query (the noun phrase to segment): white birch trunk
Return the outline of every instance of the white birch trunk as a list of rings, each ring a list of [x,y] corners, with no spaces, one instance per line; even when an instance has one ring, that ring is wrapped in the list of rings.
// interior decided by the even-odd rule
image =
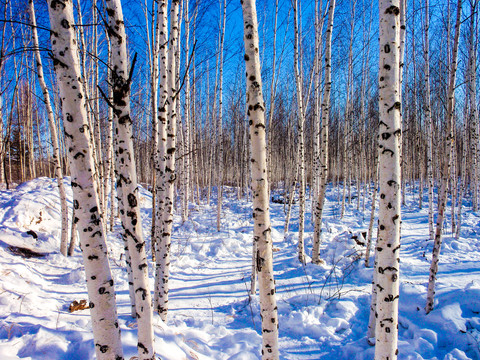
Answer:
[[[478,125],[478,118],[476,89],[477,55],[477,29],[475,23],[476,17],[476,11],[478,0],[471,3],[469,45],[469,63],[468,86],[470,101],[470,114],[471,138],[470,151],[472,158],[471,182],[472,192],[472,203],[473,211],[478,211],[478,191],[480,171],[478,168],[479,136]],[[465,168],[464,171],[468,171]]]
[[[365,268],[370,266],[370,255],[372,238],[374,223],[376,203],[377,194],[378,190],[378,172],[379,168],[378,161],[378,152],[375,158],[375,164],[376,172],[375,170],[374,191],[372,197],[372,204],[368,232],[366,242]]]
[[[155,278],[154,307],[155,311],[161,313],[159,306],[160,294],[168,290],[168,283],[163,282],[163,273],[169,252],[161,251],[160,244],[162,239],[163,229],[163,221],[162,217],[165,209],[165,194],[166,184],[164,180],[167,131],[168,88],[167,79],[168,75],[167,62],[168,21],[167,10],[168,1],[160,1],[157,6],[157,19],[160,29],[158,41],[160,46],[159,51],[159,65],[160,69],[159,94],[157,148],[156,179],[156,188],[155,221],[156,225],[152,242],[155,244]]]
[[[111,61],[111,77],[113,88],[113,99],[116,145],[115,153],[117,173],[117,190],[122,200],[119,204],[122,217],[123,235],[127,241],[131,263],[135,295],[136,314],[138,325],[138,344],[137,344],[139,359],[155,359],[154,353],[153,316],[150,291],[148,281],[148,265],[146,253],[146,246],[143,236],[140,209],[140,200],[138,195],[137,178],[133,146],[132,121],[130,115],[130,83],[126,37],[122,9],[120,0],[106,0],[106,9],[108,16],[108,29],[110,37],[112,54]]]
[[[428,215],[429,231],[429,240],[434,240],[434,234],[433,193],[434,180],[433,182],[433,124],[431,112],[430,87],[429,42],[429,0],[425,0],[425,22],[424,45],[425,75],[425,119],[427,138],[427,164],[426,162],[427,170],[428,197],[429,201]]]
[[[224,152],[223,145],[223,73],[224,43],[225,35],[226,13],[226,0],[224,0],[223,3],[222,25],[221,30],[219,56],[219,111],[217,121],[218,152],[217,155],[218,168],[217,179],[217,231],[220,231],[221,225],[221,214],[223,198],[223,171],[224,173],[223,164],[223,156]]]
[[[53,59],[63,105],[65,135],[67,139],[68,157],[69,157],[76,214],[75,220],[80,230],[80,242],[83,253],[96,355],[98,360],[109,359],[123,359],[120,331],[117,319],[114,285],[108,262],[107,250],[99,208],[99,202],[94,175],[95,170],[93,158],[92,146],[85,105],[85,97],[81,80],[80,66],[78,60],[78,49],[74,27],[73,8],[71,0],[58,1],[50,0],[48,5],[51,27],[51,36]]]
[[[176,98],[177,94],[176,73],[176,66],[175,57],[178,45],[178,40],[179,26],[178,22],[179,6],[179,0],[173,0],[171,5],[170,16],[170,33],[168,55],[168,59],[164,60],[161,58],[166,55],[166,49],[160,49],[161,73],[161,82],[165,79],[166,89],[168,92],[166,100],[168,107],[159,111],[160,117],[166,113],[166,126],[163,127],[161,118],[159,123],[162,132],[161,137],[159,134],[159,148],[163,153],[163,163],[161,166],[162,178],[157,180],[164,186],[164,190],[159,201],[163,201],[162,222],[161,227],[160,240],[157,244],[156,266],[155,307],[163,321],[167,320],[168,304],[170,253],[171,232],[173,225],[173,214],[175,171],[175,143],[177,114],[176,113]],[[167,72],[164,74],[162,68],[163,61],[168,62]],[[164,96],[162,85],[161,84],[160,97]]]
[[[248,113],[250,121],[252,186],[253,198],[254,239],[257,245],[257,266],[259,286],[262,324],[262,360],[279,360],[278,337],[278,322],[273,271],[272,241],[271,236],[266,158],[265,119],[265,104],[263,98],[259,51],[258,27],[255,0],[244,0],[242,3],[244,26],[245,61],[246,67]]]
[[[379,113],[380,117],[378,143],[379,155],[379,185],[380,189],[379,212],[379,226],[376,250],[377,258],[377,277],[376,326],[375,331],[376,339],[375,360],[397,360],[399,281],[399,262],[401,211],[401,168],[400,164],[402,136],[401,132],[400,61],[400,0],[381,0],[379,4],[380,28],[379,26],[380,42],[379,71]]]
[[[293,4],[294,14],[294,32],[295,36],[294,45],[294,67],[296,83],[296,95],[297,99],[298,115],[297,119],[298,123],[298,137],[299,183],[299,224],[298,247],[298,256],[299,260],[303,265],[305,262],[304,239],[304,226],[305,204],[305,156],[304,133],[304,120],[305,120],[303,104],[303,93],[302,89],[303,85],[303,77],[300,71],[299,49],[300,45],[299,14],[297,0],[294,0]]]
[[[378,268],[377,266],[377,262],[375,259],[374,266],[373,276],[372,283],[372,290],[369,315],[369,319],[367,331],[367,340],[368,344],[372,346],[375,345],[375,337],[376,319],[376,315],[377,291],[377,272]],[[377,233],[378,236],[378,230]],[[374,253],[377,254],[377,252]]]
[[[190,93],[191,89],[190,84],[190,73],[189,69],[186,69],[185,78],[185,95],[184,118],[183,128],[184,130],[184,147],[185,151],[184,156],[184,189],[183,196],[182,217],[182,221],[185,222],[188,218],[189,212],[190,186],[191,181],[190,176],[191,159],[190,118]],[[185,60],[187,64],[190,59],[190,28],[189,5],[189,1],[185,0],[184,8],[185,26]]]
[[[331,47],[333,26],[335,6],[335,0],[331,0],[328,13],[328,24],[326,32],[325,59],[325,87],[322,105],[321,106],[322,121],[320,137],[320,145],[319,170],[320,174],[319,185],[318,198],[316,202],[315,213],[314,232],[312,252],[312,263],[317,264],[321,262],[319,255],[322,227],[322,219],[325,200],[326,189],[328,178],[328,140],[330,111],[331,77]]]
[[[59,191],[61,210],[61,229],[60,252],[67,257],[68,235],[68,213],[67,198],[65,188],[63,181],[63,177],[60,159],[60,153],[56,128],[53,110],[51,104],[49,92],[45,82],[41,56],[40,56],[38,36],[36,26],[36,20],[33,0],[29,0],[29,5],[30,19],[32,26],[32,31],[38,79],[41,87],[47,112],[49,128],[53,147],[53,157],[55,169],[55,174]]]
[[[447,199],[447,194],[448,182],[451,170],[451,155],[454,144],[453,128],[455,105],[455,90],[457,63],[458,44],[460,33],[462,0],[458,0],[457,7],[456,22],[452,58],[450,66],[447,111],[447,123],[446,148],[444,156],[444,162],[442,170],[442,181],[438,197],[438,213],[437,217],[433,250],[432,255],[427,293],[427,301],[425,309],[427,314],[434,309],[434,302],[436,275],[438,271],[438,265],[442,241],[443,224]]]

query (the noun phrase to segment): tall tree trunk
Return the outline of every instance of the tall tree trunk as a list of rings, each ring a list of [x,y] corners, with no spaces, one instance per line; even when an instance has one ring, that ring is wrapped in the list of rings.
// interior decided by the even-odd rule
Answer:
[[[219,58],[219,106],[217,122],[217,129],[218,147],[217,160],[218,164],[217,181],[217,231],[220,231],[221,225],[221,213],[223,197],[223,177],[224,173],[223,164],[224,149],[223,140],[223,75],[224,41],[225,37],[226,11],[226,0],[224,0],[222,8],[223,10],[220,41]]]
[[[159,148],[163,153],[163,163],[161,166],[162,178],[157,180],[164,186],[164,190],[159,201],[163,201],[162,222],[162,229],[160,235],[160,240],[157,244],[157,253],[156,258],[157,264],[155,296],[156,300],[155,304],[156,310],[164,322],[167,318],[168,304],[170,253],[171,232],[173,225],[174,188],[175,176],[175,163],[176,123],[177,119],[176,108],[177,87],[176,78],[176,67],[175,56],[178,45],[178,39],[179,27],[178,20],[180,0],[173,0],[171,5],[170,16],[170,33],[168,55],[166,62],[168,62],[167,73],[165,74],[166,82],[166,89],[168,93],[166,100],[168,104],[166,116],[166,126],[162,130],[162,136],[159,135]],[[161,66],[163,63],[162,58],[166,53],[166,49],[160,51]],[[165,113],[165,109],[160,109],[159,114]],[[160,129],[162,126],[162,119],[160,119]],[[160,95],[162,99],[162,90],[161,86]],[[161,73],[162,82],[164,74]]]
[[[146,246],[143,237],[137,181],[136,167],[133,147],[132,120],[130,114],[130,90],[132,71],[128,66],[128,58],[125,29],[122,8],[120,0],[106,0],[106,9],[108,16],[108,29],[110,36],[112,50],[111,65],[111,77],[113,88],[113,106],[116,140],[116,147],[115,152],[117,176],[117,190],[121,199],[119,205],[122,216],[123,236],[127,239],[128,251],[130,256],[135,294],[135,301],[138,326],[138,344],[137,344],[139,359],[155,359],[154,349],[153,316],[151,298],[148,280],[148,265],[146,253]]]
[[[425,309],[427,314],[434,309],[435,284],[442,241],[443,224],[447,199],[447,194],[448,182],[451,170],[451,155],[454,144],[453,128],[454,124],[455,98],[455,90],[457,63],[458,44],[460,32],[462,5],[462,0],[458,0],[457,7],[456,22],[452,58],[450,66],[447,111],[447,133],[445,142],[446,148],[444,155],[444,162],[442,168],[442,181],[438,197],[438,211],[435,234],[429,278],[427,294],[427,303]]]
[[[401,211],[401,168],[400,164],[401,152],[401,114],[400,51],[400,24],[401,0],[381,0],[379,4],[380,28],[379,26],[380,42],[379,73],[379,114],[380,118],[378,142],[379,156],[379,183],[380,189],[379,212],[379,227],[377,243],[377,262],[376,273],[377,279],[376,326],[375,331],[376,337],[375,360],[397,360],[399,280],[399,260]]]
[[[472,203],[473,211],[478,211],[478,200],[479,196],[478,192],[479,188],[479,182],[480,170],[478,169],[479,138],[478,119],[476,86],[477,70],[477,47],[478,31],[475,22],[477,18],[477,10],[478,0],[474,0],[471,4],[469,44],[468,55],[469,56],[468,87],[470,102],[470,113],[471,139],[470,150],[472,162],[471,178],[472,196]]]
[[[156,186],[154,190],[156,194],[155,213],[155,228],[153,232],[152,247],[155,251],[155,278],[154,301],[154,310],[160,313],[159,302],[161,294],[168,290],[168,278],[163,281],[163,273],[169,258],[169,252],[163,252],[160,248],[160,244],[162,240],[163,228],[163,214],[165,210],[165,192],[166,188],[165,177],[165,163],[167,132],[168,87],[167,80],[168,76],[167,61],[168,22],[167,9],[168,1],[160,1],[157,5],[157,22],[160,29],[159,36],[157,40],[159,44],[159,64],[160,70],[158,114],[157,139],[157,150],[155,167],[156,177]]]
[[[322,105],[321,106],[322,121],[320,137],[320,151],[319,166],[320,174],[318,198],[316,202],[315,214],[314,231],[312,254],[312,263],[317,264],[321,262],[319,255],[319,250],[321,239],[321,235],[322,219],[325,202],[326,189],[328,178],[328,144],[330,111],[331,77],[331,47],[333,26],[335,6],[335,0],[330,0],[330,4],[328,14],[328,26],[326,32],[325,59],[325,87]]]
[[[94,175],[95,170],[90,133],[91,129],[88,124],[80,68],[78,61],[78,50],[74,25],[72,0],[65,0],[61,2],[50,0],[48,4],[48,9],[50,17],[53,60],[63,102],[64,125],[69,157],[76,214],[75,220],[80,230],[80,239],[85,268],[96,355],[97,359],[123,359],[123,354],[120,333],[117,317],[114,286],[108,262],[107,249],[102,221],[99,211],[99,202]]]
[[[429,239],[434,240],[434,225],[433,202],[433,189],[434,185],[433,174],[433,124],[431,111],[430,90],[430,72],[429,57],[430,59],[429,50],[429,0],[425,0],[425,22],[424,45],[425,75],[425,119],[427,138],[427,158],[426,162],[427,168],[428,197],[429,201],[428,217],[429,229]]]
[[[257,268],[259,281],[260,305],[262,324],[262,337],[263,341],[262,352],[262,360],[279,360],[278,337],[278,321],[275,294],[275,286],[273,274],[273,263],[268,191],[268,183],[266,163],[265,114],[265,104],[263,98],[259,51],[258,27],[255,0],[244,0],[242,4],[244,27],[245,60],[246,68],[248,116],[250,120],[251,154],[251,162],[253,203],[254,237],[257,244]]]
[[[305,194],[305,155],[304,132],[304,124],[305,120],[303,104],[303,77],[300,71],[301,66],[299,56],[300,38],[299,19],[300,15],[298,9],[298,5],[297,0],[294,0],[293,4],[294,14],[294,34],[295,38],[294,43],[294,67],[296,83],[296,92],[298,111],[298,141],[299,181],[299,224],[298,247],[298,256],[299,260],[303,265],[305,262],[304,237]]]
[[[29,0],[29,6],[30,18],[32,26],[32,33],[35,52],[38,79],[41,87],[47,111],[48,120],[51,137],[53,148],[53,158],[57,183],[59,191],[61,210],[61,231],[60,252],[65,256],[67,256],[68,237],[68,213],[67,198],[65,188],[63,181],[63,177],[60,159],[60,153],[58,139],[53,110],[51,104],[49,92],[45,82],[41,56],[40,56],[38,36],[36,26],[36,20],[33,0]]]
[[[184,132],[184,187],[183,195],[182,218],[183,223],[188,219],[189,211],[189,203],[191,188],[190,189],[191,179],[190,175],[191,159],[192,158],[191,151],[190,112],[191,98],[190,93],[191,89],[190,82],[190,71],[186,67],[185,78],[185,95],[184,118],[183,126]],[[185,0],[184,8],[185,28],[185,62],[187,65],[190,60],[190,24],[189,5],[189,1]]]
[[[372,204],[368,232],[366,242],[365,266],[368,267],[370,266],[370,256],[372,237],[374,222],[375,215],[376,201],[378,189],[378,173],[379,169],[378,160],[378,150],[375,159],[375,168],[374,191],[372,197]]]

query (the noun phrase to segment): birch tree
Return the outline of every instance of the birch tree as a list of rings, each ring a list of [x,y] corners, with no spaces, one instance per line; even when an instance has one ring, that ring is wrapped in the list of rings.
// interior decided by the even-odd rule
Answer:
[[[254,237],[257,247],[257,264],[260,298],[260,305],[262,324],[262,360],[274,360],[279,359],[278,340],[278,321],[273,273],[272,241],[271,236],[266,158],[265,119],[265,105],[263,96],[259,52],[258,27],[255,0],[243,0],[242,4],[244,27],[244,35],[247,93],[247,103],[250,128],[251,150],[251,172],[253,199]]]
[[[477,78],[477,42],[478,32],[476,24],[478,0],[470,1],[471,12],[470,13],[470,21],[468,53],[469,62],[468,67],[468,88],[470,103],[470,116],[471,136],[470,151],[472,159],[471,182],[471,187],[473,188],[472,197],[472,205],[473,211],[478,211],[478,202],[479,178],[480,172],[478,168],[479,142],[478,116],[477,105],[477,94],[476,90]]]
[[[303,93],[302,89],[303,85],[303,77],[300,71],[300,59],[299,55],[300,39],[298,5],[297,0],[294,0],[293,4],[294,14],[294,68],[296,84],[296,92],[298,111],[298,137],[299,183],[299,224],[298,247],[298,255],[299,261],[303,264],[305,263],[304,236],[305,194],[305,155],[304,132],[304,124],[305,120],[303,98]]]
[[[154,213],[151,218],[155,217],[155,225],[152,231],[152,250],[155,251],[155,276],[154,307],[155,311],[158,311],[158,304],[161,282],[159,281],[164,264],[164,260],[158,258],[160,249],[159,248],[163,231],[163,222],[162,218],[164,210],[165,196],[165,185],[164,181],[165,164],[164,160],[166,149],[166,144],[167,136],[166,132],[167,120],[167,104],[168,100],[167,73],[168,26],[167,5],[167,1],[160,1],[157,5],[157,23],[159,28],[157,40],[159,47],[158,53],[159,61],[159,88],[158,115],[156,131],[157,145],[157,153],[155,157],[155,167],[156,179],[154,192],[155,196]]]
[[[132,135],[132,120],[130,114],[130,90],[132,69],[129,73],[125,30],[122,7],[120,0],[106,0],[106,9],[108,16],[108,29],[110,37],[112,54],[111,61],[111,77],[113,89],[113,102],[114,122],[116,138],[115,145],[115,154],[117,177],[117,190],[121,199],[119,204],[122,217],[123,235],[126,239],[131,262],[135,296],[136,314],[138,325],[138,344],[137,344],[139,359],[155,359],[153,344],[154,340],[153,329],[153,316],[150,291],[148,281],[148,267],[145,242],[143,237],[137,181]]]
[[[44,76],[42,61],[40,54],[35,12],[33,0],[29,0],[29,7],[30,19],[32,26],[32,33],[35,55],[37,71],[37,75],[42,91],[47,112],[49,128],[53,147],[53,159],[55,168],[55,172],[60,199],[61,213],[61,231],[60,252],[65,256],[67,256],[68,237],[68,211],[67,198],[64,184],[60,158],[60,152],[58,138],[55,123],[54,115],[50,99],[50,95],[45,81]]]
[[[318,198],[316,202],[315,212],[314,231],[312,254],[312,263],[317,264],[321,262],[319,255],[321,236],[322,219],[325,200],[326,189],[328,178],[328,144],[330,113],[330,99],[332,79],[331,76],[331,47],[333,26],[335,6],[335,0],[330,0],[328,15],[328,24],[326,32],[325,59],[325,88],[321,108],[322,120],[320,138],[320,156],[319,160],[320,174]]]
[[[430,56],[429,51],[429,0],[425,0],[425,21],[424,44],[425,75],[424,82],[425,80],[425,118],[427,138],[427,158],[426,163],[429,205],[428,212],[429,234],[429,239],[433,240],[434,236],[433,203],[433,189],[434,185],[433,174],[433,123],[431,113],[430,88],[430,64],[429,60]]]
[[[159,150],[164,153],[160,155],[162,181],[163,191],[160,195],[159,201],[163,201],[163,209],[162,213],[157,215],[162,217],[161,230],[159,234],[160,240],[157,244],[156,262],[155,308],[164,322],[166,321],[168,309],[168,293],[169,289],[168,284],[169,277],[170,255],[171,233],[173,225],[173,214],[175,171],[175,165],[176,123],[177,119],[176,108],[177,87],[176,78],[176,71],[175,52],[177,51],[179,26],[178,21],[180,0],[173,0],[171,5],[170,14],[170,31],[167,62],[166,73],[161,72],[161,82],[165,78],[166,89],[167,93],[166,102],[166,109],[159,109],[161,134],[159,134]],[[166,56],[166,49],[160,49],[161,70],[164,61],[161,57]],[[166,123],[163,127],[162,120],[162,115],[166,112]],[[161,97],[165,95],[161,87],[160,94]],[[161,106],[164,106],[160,100]]]
[[[453,129],[454,125],[455,97],[455,91],[457,64],[458,43],[459,41],[461,20],[462,0],[458,0],[457,5],[456,21],[451,63],[450,64],[447,106],[447,132],[445,141],[446,149],[442,159],[444,159],[441,171],[442,175],[441,184],[438,197],[438,213],[436,223],[434,242],[434,246],[432,252],[432,259],[429,274],[429,279],[427,293],[427,301],[425,309],[427,314],[433,310],[434,305],[435,285],[441,247],[442,241],[443,224],[447,199],[447,191],[451,168],[452,161],[451,156],[454,143]]]
[[[73,13],[73,6],[71,0],[60,2],[56,0],[49,0],[48,7],[51,29],[52,56],[59,86],[64,118],[64,125],[68,157],[69,159],[76,216],[74,220],[78,225],[85,269],[96,356],[98,360],[109,359],[123,359],[123,353],[116,309],[114,283],[109,267],[104,229],[99,211],[100,204],[94,179],[95,170],[90,133],[91,129],[88,124],[85,103],[85,97],[82,86],[79,60]]]
[[[376,337],[375,360],[393,360],[397,359],[399,282],[399,263],[401,208],[401,168],[400,164],[401,150],[401,135],[400,58],[400,0],[380,0],[379,7],[380,27],[379,25],[380,45],[379,68],[379,115],[380,119],[378,140],[379,156],[379,185],[380,189],[379,210],[379,226],[376,252],[377,256],[376,277],[377,294],[376,301],[376,322],[375,333]]]
[[[223,78],[224,52],[225,29],[226,19],[226,0],[224,0],[222,6],[223,12],[222,19],[222,23],[220,31],[219,67],[219,106],[217,122],[218,151],[217,156],[218,169],[217,178],[217,231],[220,231],[221,225],[221,213],[223,197],[222,187],[224,169],[223,168],[223,157],[224,153],[223,144]]]
[[[185,74],[185,100],[183,125],[184,135],[184,187],[182,213],[182,221],[184,222],[188,219],[189,210],[190,188],[191,179],[190,175],[191,159],[191,147],[190,114],[191,98],[190,93],[191,89],[190,84],[190,73],[188,68]],[[185,56],[187,62],[190,55],[190,24],[189,5],[189,1],[185,0],[184,8],[185,26]]]

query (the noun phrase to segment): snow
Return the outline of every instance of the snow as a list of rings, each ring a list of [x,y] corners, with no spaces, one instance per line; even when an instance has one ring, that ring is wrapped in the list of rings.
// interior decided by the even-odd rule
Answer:
[[[236,189],[226,187],[224,193],[222,230],[217,233],[215,198],[210,205],[190,205],[191,217],[184,225],[176,215],[173,229],[169,319],[167,325],[155,316],[156,351],[161,360],[202,359],[248,360],[260,358],[261,339],[258,295],[250,295],[251,245],[252,239],[251,202],[236,199]],[[14,190],[0,190],[0,359],[92,359],[94,355],[89,312],[85,310],[69,313],[68,307],[72,301],[87,298],[81,254],[78,248],[72,258],[59,255],[60,209],[56,180],[39,178],[20,185]],[[283,203],[271,203],[272,231],[280,331],[281,359],[373,359],[374,349],[367,344],[366,337],[370,300],[372,269],[364,266],[364,248],[361,235],[368,228],[370,197],[363,212],[356,209],[356,200],[348,204],[344,219],[339,218],[338,188],[328,188],[321,258],[325,260],[324,265],[299,264],[296,251],[298,202],[294,205],[289,233],[285,237]],[[412,194],[409,187],[402,213],[401,290],[399,308],[399,359],[480,359],[480,214],[472,212],[469,202],[464,202],[462,232],[458,241],[451,236],[449,220],[446,225],[438,276],[435,309],[427,316],[424,311],[432,243],[428,241],[427,208],[418,209],[418,189]],[[119,234],[119,222],[108,239],[110,263],[115,280],[119,317],[126,360],[136,356],[136,323],[130,316],[127,275],[124,269],[123,245]],[[149,241],[151,214],[151,195],[141,187],[141,202],[145,236]],[[47,254],[42,258],[24,258],[11,252],[8,246],[21,246]],[[306,250],[310,255],[313,228],[309,211],[306,217]],[[71,191],[67,177],[65,183],[71,201]],[[26,233],[33,229],[38,239]],[[153,266],[150,271],[153,290]]]

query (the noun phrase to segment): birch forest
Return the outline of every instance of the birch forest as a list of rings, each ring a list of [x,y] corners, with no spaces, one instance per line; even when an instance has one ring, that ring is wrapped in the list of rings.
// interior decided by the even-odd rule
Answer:
[[[480,131],[477,87],[480,9],[479,0],[0,0],[0,359],[201,360],[356,359],[394,360],[399,359],[480,360]]]

